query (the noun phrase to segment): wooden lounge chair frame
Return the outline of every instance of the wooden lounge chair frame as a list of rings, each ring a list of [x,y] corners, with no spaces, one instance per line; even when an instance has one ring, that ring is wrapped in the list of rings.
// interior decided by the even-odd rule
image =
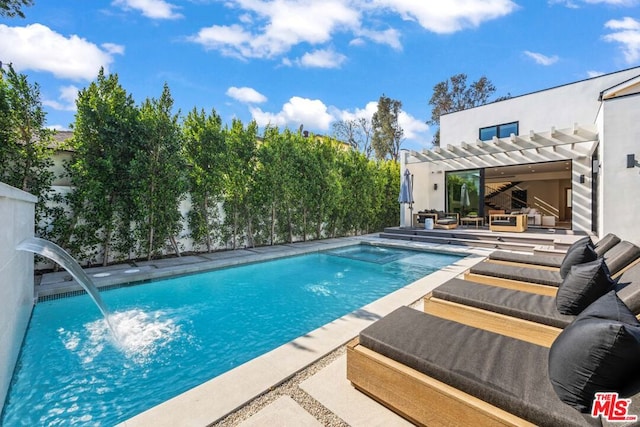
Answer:
[[[438,298],[429,295],[424,298],[424,312],[436,316],[500,334],[549,348],[563,329],[486,310]]]
[[[558,287],[532,283],[510,279],[506,279],[497,277],[473,273],[467,271],[464,275],[464,279],[470,281],[477,283],[495,286],[548,296],[556,296]],[[622,275],[627,270],[640,262],[640,258],[638,258],[611,276],[614,280]]]
[[[347,344],[347,378],[356,388],[395,412],[400,414],[420,426],[467,426],[471,427],[494,426],[534,426],[531,423],[468,394],[360,345],[356,338]]]

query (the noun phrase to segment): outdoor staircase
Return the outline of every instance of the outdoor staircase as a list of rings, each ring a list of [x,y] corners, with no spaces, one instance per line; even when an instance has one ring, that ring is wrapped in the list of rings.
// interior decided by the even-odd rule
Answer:
[[[444,244],[468,246],[533,253],[534,249],[544,247],[565,251],[570,246],[556,242],[555,235],[547,233],[497,233],[486,230],[463,229],[443,230],[404,229],[397,227],[388,227],[379,236],[383,238],[439,244]]]

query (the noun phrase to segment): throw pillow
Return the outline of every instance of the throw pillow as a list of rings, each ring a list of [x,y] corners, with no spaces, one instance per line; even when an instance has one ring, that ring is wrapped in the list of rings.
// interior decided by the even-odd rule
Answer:
[[[590,413],[596,392],[618,392],[625,397],[625,391],[636,387],[640,380],[640,323],[612,290],[600,298],[581,313],[574,322],[565,328],[550,347],[548,364],[550,381],[559,399],[583,413]]]
[[[562,261],[559,272],[561,277],[564,279],[572,266],[583,263],[593,261],[598,258],[595,252],[591,240],[588,236],[581,239],[571,245]]]
[[[593,261],[572,266],[570,270],[559,287],[556,296],[556,307],[560,313],[568,315],[576,315],[583,311],[584,309],[603,295],[613,289],[615,282],[611,279],[609,270],[602,257]]]

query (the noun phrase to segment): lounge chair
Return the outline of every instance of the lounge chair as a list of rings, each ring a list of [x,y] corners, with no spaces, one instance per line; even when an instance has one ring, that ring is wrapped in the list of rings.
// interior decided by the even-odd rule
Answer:
[[[557,288],[562,282],[563,278],[560,273],[554,269],[542,269],[516,265],[504,265],[485,261],[477,264],[471,268],[464,278],[470,281],[504,287],[552,296],[556,294]],[[626,241],[621,241],[602,255],[613,278],[618,276],[635,261],[640,258],[640,247]]]
[[[466,324],[527,341],[544,346],[550,346],[560,332],[575,319],[576,315],[562,314],[558,311],[555,297],[476,283],[456,278],[448,281],[434,289],[431,294],[424,299],[424,312]],[[621,274],[614,288],[620,298],[634,314],[640,315],[640,263],[636,263]]]
[[[495,251],[489,255],[489,261],[499,263],[507,263],[511,265],[538,267],[545,268],[543,267],[560,268],[564,257],[551,255],[535,255],[523,254],[505,251]],[[610,249],[622,240],[615,235],[610,233],[605,236],[594,245],[594,251],[598,256],[602,256]]]
[[[583,415],[560,400],[555,393],[547,373],[550,352],[548,348],[420,312],[403,306],[365,329],[347,348],[347,377],[355,387],[418,425],[439,426],[491,426],[502,425],[577,426],[600,425],[599,421]]]

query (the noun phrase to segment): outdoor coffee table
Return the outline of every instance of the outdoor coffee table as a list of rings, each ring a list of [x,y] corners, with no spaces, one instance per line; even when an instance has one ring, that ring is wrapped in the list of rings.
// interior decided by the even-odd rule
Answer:
[[[479,216],[477,217],[464,217],[460,219],[461,224],[464,225],[465,223],[469,224],[470,223],[475,223],[476,229],[479,228],[479,225],[484,225],[484,218]]]

